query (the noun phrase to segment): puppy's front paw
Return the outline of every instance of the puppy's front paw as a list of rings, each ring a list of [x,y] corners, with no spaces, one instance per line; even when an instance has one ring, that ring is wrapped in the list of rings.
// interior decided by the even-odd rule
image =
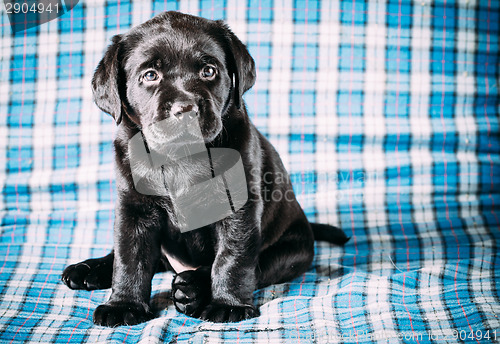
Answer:
[[[233,306],[215,303],[210,303],[201,314],[201,319],[207,320],[213,322],[236,322],[248,319],[259,316],[260,312],[253,306],[248,305],[242,306]]]
[[[209,302],[211,298],[210,271],[210,267],[203,267],[196,270],[187,270],[176,275],[172,283],[172,298],[177,311],[193,317],[198,317],[202,310]]]
[[[149,320],[153,318],[153,314],[145,310],[143,306],[131,303],[118,303],[116,304],[104,304],[97,307],[93,315],[93,322],[97,325],[113,327],[124,325],[135,325]]]

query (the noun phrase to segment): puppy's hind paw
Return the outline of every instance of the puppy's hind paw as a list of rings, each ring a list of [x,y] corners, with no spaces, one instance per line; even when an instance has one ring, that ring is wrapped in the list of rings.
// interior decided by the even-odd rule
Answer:
[[[210,267],[202,267],[195,270],[187,270],[176,275],[172,283],[172,299],[177,310],[178,311],[192,317],[198,317],[205,306],[210,302],[211,296],[210,271]]]

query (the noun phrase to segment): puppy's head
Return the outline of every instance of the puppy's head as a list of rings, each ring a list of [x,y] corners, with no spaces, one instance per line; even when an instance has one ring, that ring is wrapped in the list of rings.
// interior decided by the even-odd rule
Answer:
[[[100,109],[113,116],[118,125],[125,116],[141,130],[148,140],[159,142],[164,141],[164,133],[147,129],[159,122],[173,124],[184,117],[197,118],[205,143],[212,140],[222,131],[222,117],[229,116],[228,108],[241,106],[243,93],[253,86],[255,79],[255,65],[245,46],[222,21],[213,21],[176,12],[165,12],[121,35],[115,36],[98,66],[92,81],[94,100]]]

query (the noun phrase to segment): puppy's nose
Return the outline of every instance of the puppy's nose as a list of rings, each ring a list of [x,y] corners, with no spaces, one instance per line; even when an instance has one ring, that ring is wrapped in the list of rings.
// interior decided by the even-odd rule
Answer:
[[[189,116],[189,118],[193,118],[197,116],[198,114],[198,107],[196,104],[190,103],[179,103],[179,102],[173,104],[171,109],[170,111],[171,115],[172,115],[179,119],[183,119],[185,115]]]

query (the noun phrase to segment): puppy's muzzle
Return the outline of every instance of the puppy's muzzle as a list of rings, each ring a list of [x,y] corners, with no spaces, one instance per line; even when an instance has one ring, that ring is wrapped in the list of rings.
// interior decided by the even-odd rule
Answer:
[[[170,110],[170,116],[181,120],[186,116],[187,116],[192,119],[199,115],[199,110],[197,105],[193,103],[183,102],[175,102],[172,106]]]

